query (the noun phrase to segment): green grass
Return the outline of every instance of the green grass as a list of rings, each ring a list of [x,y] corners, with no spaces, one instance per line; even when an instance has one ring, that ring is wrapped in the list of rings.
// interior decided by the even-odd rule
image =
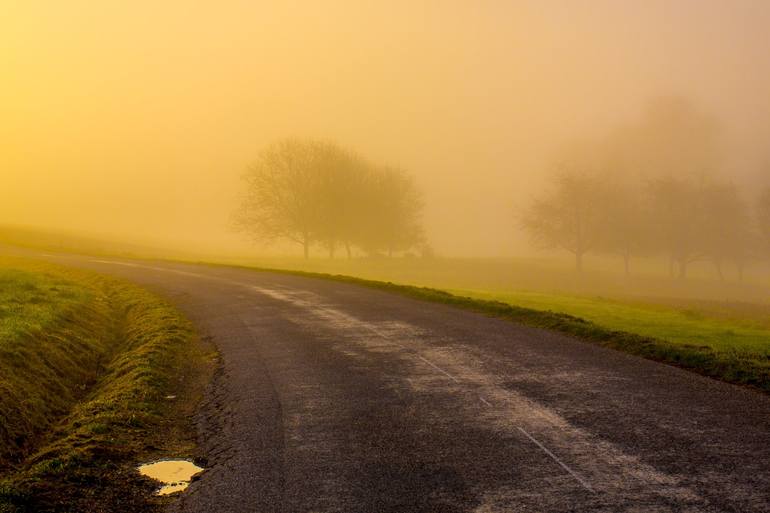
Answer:
[[[0,269],[0,378],[0,413],[4,420],[0,428],[0,469],[23,461],[39,439],[82,395],[83,391],[96,381],[100,362],[109,352],[107,341],[113,337],[105,302],[95,301],[95,291],[58,276],[14,269]]]
[[[56,323],[61,313],[84,304],[92,295],[87,290],[72,283],[50,275],[37,274],[16,269],[0,268],[0,344],[18,339],[25,333],[37,333]]]
[[[624,331],[647,337],[665,340],[682,345],[705,346],[716,352],[732,352],[748,355],[770,357],[770,317],[759,314],[755,317],[747,315],[742,318],[725,319],[717,317],[714,313],[697,309],[697,307],[674,308],[666,305],[618,300],[599,297],[590,297],[530,292],[493,293],[482,291],[452,291],[458,294],[480,299],[499,301],[537,310],[562,312],[585,319],[610,330]]]
[[[209,359],[188,321],[164,300],[133,285],[96,274],[19,260],[0,259],[0,313],[0,413],[3,419],[0,434],[0,512],[131,511],[160,510],[163,501],[152,496],[153,484],[138,476],[133,467],[141,460],[165,456],[187,456],[193,452],[194,433],[188,421],[210,371]],[[179,400],[171,402],[164,397],[177,394]]]

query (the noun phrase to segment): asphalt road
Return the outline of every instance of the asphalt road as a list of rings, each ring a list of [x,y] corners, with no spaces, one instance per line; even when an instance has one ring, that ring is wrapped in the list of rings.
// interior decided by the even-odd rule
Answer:
[[[222,356],[222,365],[197,416],[202,447],[210,466],[173,508],[179,512],[374,512],[378,513],[469,512],[770,512],[770,397],[673,368],[584,343],[570,337],[371,289],[331,281],[235,269],[164,263],[124,262],[108,258],[60,256],[52,259],[60,263],[82,266],[127,278],[171,298],[214,341]]]

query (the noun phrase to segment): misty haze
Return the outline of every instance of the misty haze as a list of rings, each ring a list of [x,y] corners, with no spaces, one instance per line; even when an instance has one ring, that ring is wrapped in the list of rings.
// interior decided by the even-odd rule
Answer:
[[[599,0],[489,1],[105,2],[43,0],[0,4],[0,483],[0,513],[108,511],[235,512],[517,512],[770,511],[770,149],[770,3],[757,0]]]

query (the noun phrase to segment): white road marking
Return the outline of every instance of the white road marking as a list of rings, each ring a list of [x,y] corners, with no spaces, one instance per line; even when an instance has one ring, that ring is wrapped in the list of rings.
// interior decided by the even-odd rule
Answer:
[[[424,362],[440,372],[452,380],[456,383],[460,383],[460,381],[456,378],[450,374],[434,364],[428,360],[419,355],[416,355],[417,357],[418,358]]]
[[[520,431],[573,477],[579,484],[592,493],[596,491],[583,479],[574,471],[562,461],[540,442],[531,435],[523,428],[519,426],[515,427]],[[423,357],[419,355],[415,355],[421,360],[451,379],[456,383],[460,383],[460,381],[452,375]],[[488,407],[492,407],[492,404],[482,396],[479,396],[480,401]]]
[[[528,438],[540,448],[574,478],[586,489],[595,494],[595,490],[585,481],[569,467],[564,463],[547,448],[524,429],[517,426],[517,429],[523,433]]]
[[[157,271],[168,272],[183,275],[218,280],[222,280],[217,277],[213,277],[197,273],[169,268],[165,268],[117,261],[103,260],[92,259],[90,261],[95,263],[99,263],[125,266],[129,267],[142,268]]]
[[[90,262],[107,264],[116,265],[120,265],[130,267],[144,267],[137,264],[131,263],[103,260],[91,259]]]
[[[550,457],[573,477],[579,484],[592,493],[596,491],[583,479],[574,471],[562,461],[540,442],[531,435],[523,428],[519,426],[515,427],[520,431]],[[443,374],[458,384],[461,382],[457,378],[420,355],[416,355],[416,357]],[[490,408],[494,406],[482,396],[479,396],[480,401]]]

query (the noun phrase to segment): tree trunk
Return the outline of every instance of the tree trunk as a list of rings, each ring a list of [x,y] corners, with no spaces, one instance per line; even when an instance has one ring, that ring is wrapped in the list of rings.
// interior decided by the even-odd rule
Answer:
[[[687,264],[686,259],[683,258],[678,261],[679,265],[679,269],[678,278],[680,279],[684,279],[686,278],[687,270]]]
[[[575,259],[576,269],[577,273],[582,273],[583,269],[583,261],[584,247],[583,240],[582,219],[579,209],[576,212],[576,244]]]
[[[722,269],[722,263],[720,259],[715,259],[714,261],[715,267],[719,277],[720,281],[724,282],[724,275]]]
[[[630,252],[626,251],[623,256],[624,262],[624,268],[625,278],[629,277],[630,271]]]

